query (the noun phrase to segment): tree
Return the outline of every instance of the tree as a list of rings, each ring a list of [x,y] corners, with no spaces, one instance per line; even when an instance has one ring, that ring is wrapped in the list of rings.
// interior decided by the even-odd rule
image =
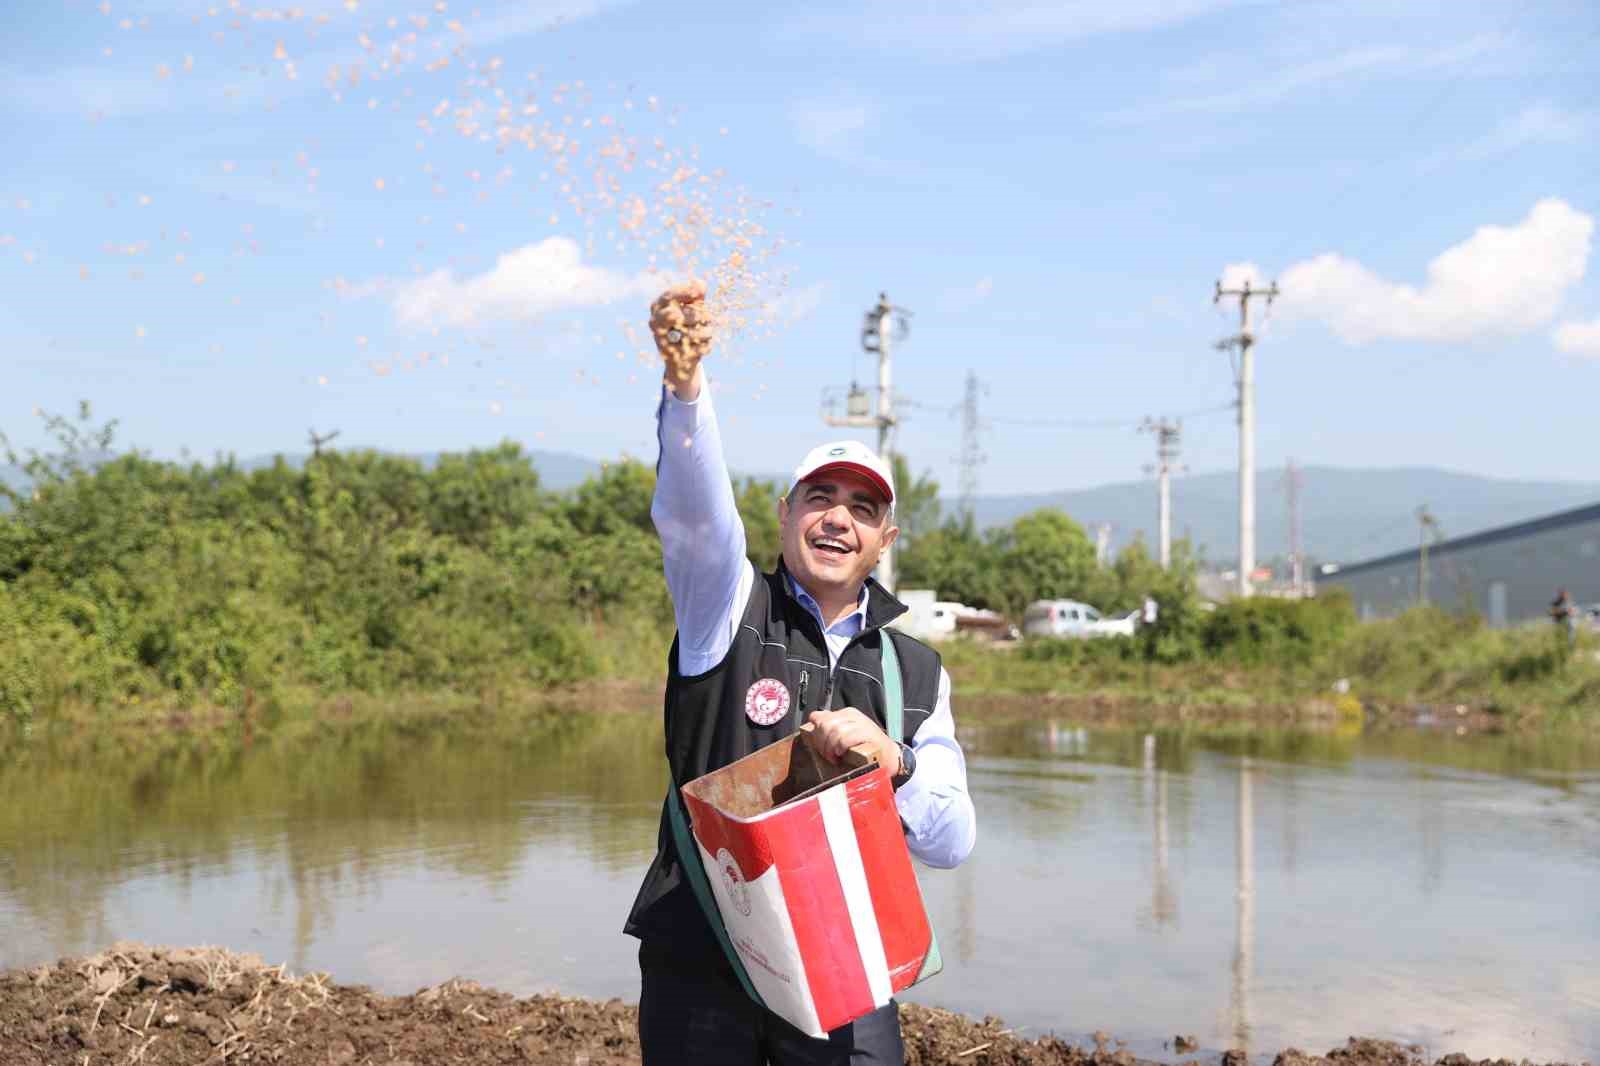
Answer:
[[[496,527],[526,523],[542,506],[546,497],[540,489],[538,474],[520,445],[506,440],[494,449],[441,455],[427,480],[429,520],[433,530],[482,544]]]
[[[630,458],[620,462],[607,464],[598,477],[591,477],[578,487],[567,502],[564,515],[578,531],[586,535],[610,535],[628,527],[655,536],[650,513],[656,479],[654,469]]]
[[[1028,603],[1038,599],[1069,598],[1088,598],[1098,577],[1095,547],[1081,527],[1062,511],[1046,508],[1022,516],[1008,529],[1003,529],[996,534],[993,546],[998,556],[1002,602],[1006,612],[1019,617]]]
[[[774,567],[781,551],[780,534],[777,516],[777,503],[784,490],[776,481],[747,478],[735,487],[735,501],[746,531],[748,559],[764,573]]]
[[[925,471],[919,478],[913,478],[909,462],[902,453],[896,452],[891,458],[893,479],[896,489],[895,520],[901,531],[901,545],[906,549],[921,534],[934,530],[938,525],[942,509],[939,499],[940,485],[933,479],[930,471]]]
[[[900,582],[903,587],[926,587],[935,589],[940,598],[953,600],[977,607],[999,608],[1004,605],[995,550],[992,543],[979,535],[970,520],[948,522],[917,537],[900,558]]]

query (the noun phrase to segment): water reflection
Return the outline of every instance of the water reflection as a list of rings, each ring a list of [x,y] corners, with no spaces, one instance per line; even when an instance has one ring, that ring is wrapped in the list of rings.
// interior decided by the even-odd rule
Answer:
[[[526,878],[530,853],[578,854],[604,874],[637,874],[640,839],[652,836],[666,779],[649,718],[619,713],[532,725],[524,732],[438,731],[417,737],[392,728],[329,736],[325,741],[217,755],[195,748],[138,761],[112,752],[105,760],[62,760],[41,749],[0,773],[0,887],[0,922],[21,926],[23,935],[0,938],[0,963],[9,964],[98,946],[129,934],[127,911],[143,912],[144,900],[128,901],[128,890],[158,884],[172,907],[199,907],[201,896],[221,882],[252,894],[260,908],[243,930],[276,945],[296,969],[315,964],[314,948],[353,907],[377,909],[397,879],[424,877],[470,884],[489,895],[504,894]]]
[[[1083,1040],[1096,1028],[1116,1033],[1139,1055],[1158,1058],[1172,1031],[1198,1032],[1207,1048],[1333,1047],[1354,1031],[1422,1041],[1435,1050],[1577,1059],[1600,1043],[1600,986],[1590,974],[1600,947],[1600,750],[1567,740],[1088,730],[1063,721],[963,731],[981,830],[975,858],[957,871],[926,871],[922,885],[952,964],[911,998]],[[0,965],[16,966],[98,948],[117,938],[221,943],[401,993],[460,973],[520,994],[554,987],[575,994],[637,996],[636,967],[620,925],[653,847],[664,786],[658,717],[650,711],[574,716],[541,726],[335,733],[301,744],[148,756],[43,749],[0,771]]]
[[[1144,736],[1144,753],[1143,770],[1148,789],[1152,792],[1153,842],[1153,855],[1150,905],[1140,916],[1141,924],[1158,928],[1178,929],[1178,895],[1173,884],[1169,863],[1168,812],[1168,772],[1156,767],[1157,738],[1152,733]]]
[[[1236,830],[1236,885],[1235,946],[1232,963],[1232,997],[1231,1010],[1233,1046],[1249,1051],[1251,1042],[1250,1013],[1250,985],[1254,954],[1255,926],[1254,847],[1254,805],[1251,761],[1247,756],[1238,762]]]

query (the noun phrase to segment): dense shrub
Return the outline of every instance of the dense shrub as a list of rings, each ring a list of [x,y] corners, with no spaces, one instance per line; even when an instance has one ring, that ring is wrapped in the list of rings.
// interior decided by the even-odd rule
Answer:
[[[298,468],[284,461],[247,472],[230,461],[189,466],[109,453],[110,433],[88,434],[56,418],[61,452],[27,461],[28,489],[0,489],[8,505],[0,518],[0,716],[25,721],[69,701],[118,706],[153,697],[230,704],[286,686],[379,692],[411,687],[464,689],[561,683],[588,677],[620,660],[595,644],[597,633],[620,633],[649,652],[628,652],[628,662],[660,659],[672,620],[649,510],[655,474],[639,462],[618,463],[570,494],[544,491],[526,454],[516,444],[441,458],[430,469],[410,459],[369,452],[322,452]],[[749,485],[745,498],[773,500],[774,492]],[[101,454],[82,454],[87,441]]]
[[[1335,592],[1316,598],[1293,600],[1262,597],[1225,602],[1207,616],[1200,630],[1201,645],[1207,655],[1244,663],[1309,662],[1316,654],[1337,644],[1356,620],[1348,597]]]

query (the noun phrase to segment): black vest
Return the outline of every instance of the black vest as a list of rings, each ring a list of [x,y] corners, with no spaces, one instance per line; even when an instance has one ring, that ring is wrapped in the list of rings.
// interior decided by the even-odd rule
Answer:
[[[724,659],[705,673],[686,677],[679,672],[677,638],[669,651],[664,716],[666,754],[675,788],[793,734],[813,710],[854,707],[887,725],[880,642],[891,631],[882,627],[907,609],[874,580],[867,581],[866,625],[844,650],[831,673],[826,643],[817,620],[788,593],[782,561],[775,572],[756,577],[737,633]],[[659,827],[657,851],[631,911],[624,931],[683,959],[691,955],[722,956],[681,869],[664,807]],[[939,655],[907,634],[892,633],[903,676],[905,738],[908,743],[935,708],[941,670]],[[746,712],[753,689],[762,702],[756,717],[768,718],[778,694],[772,681],[780,682],[789,699],[786,714],[764,726]]]

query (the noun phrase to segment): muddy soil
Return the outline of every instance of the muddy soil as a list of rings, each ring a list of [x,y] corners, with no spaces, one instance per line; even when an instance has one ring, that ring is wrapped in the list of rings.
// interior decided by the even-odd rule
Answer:
[[[364,987],[336,985],[324,975],[292,976],[282,967],[216,948],[178,949],[123,943],[92,957],[0,975],[0,1066],[127,1064],[162,1066],[205,1063],[378,1064],[425,1066],[441,1063],[620,1066],[639,1063],[635,1008],[616,1000],[600,1002],[545,995],[519,999],[459,979],[400,998],[377,994]],[[901,1011],[909,1066],[1138,1066],[1132,1056],[1101,1035],[1095,1047],[1076,1048],[1051,1037],[1023,1039],[994,1017],[979,1021],[936,1009],[907,1005]],[[1276,1056],[1275,1066],[1429,1066],[1418,1050],[1380,1041],[1354,1040],[1320,1057],[1289,1049]],[[1490,1066],[1453,1054],[1438,1060],[1438,1066]],[[1185,1061],[1243,1064],[1240,1052]]]

